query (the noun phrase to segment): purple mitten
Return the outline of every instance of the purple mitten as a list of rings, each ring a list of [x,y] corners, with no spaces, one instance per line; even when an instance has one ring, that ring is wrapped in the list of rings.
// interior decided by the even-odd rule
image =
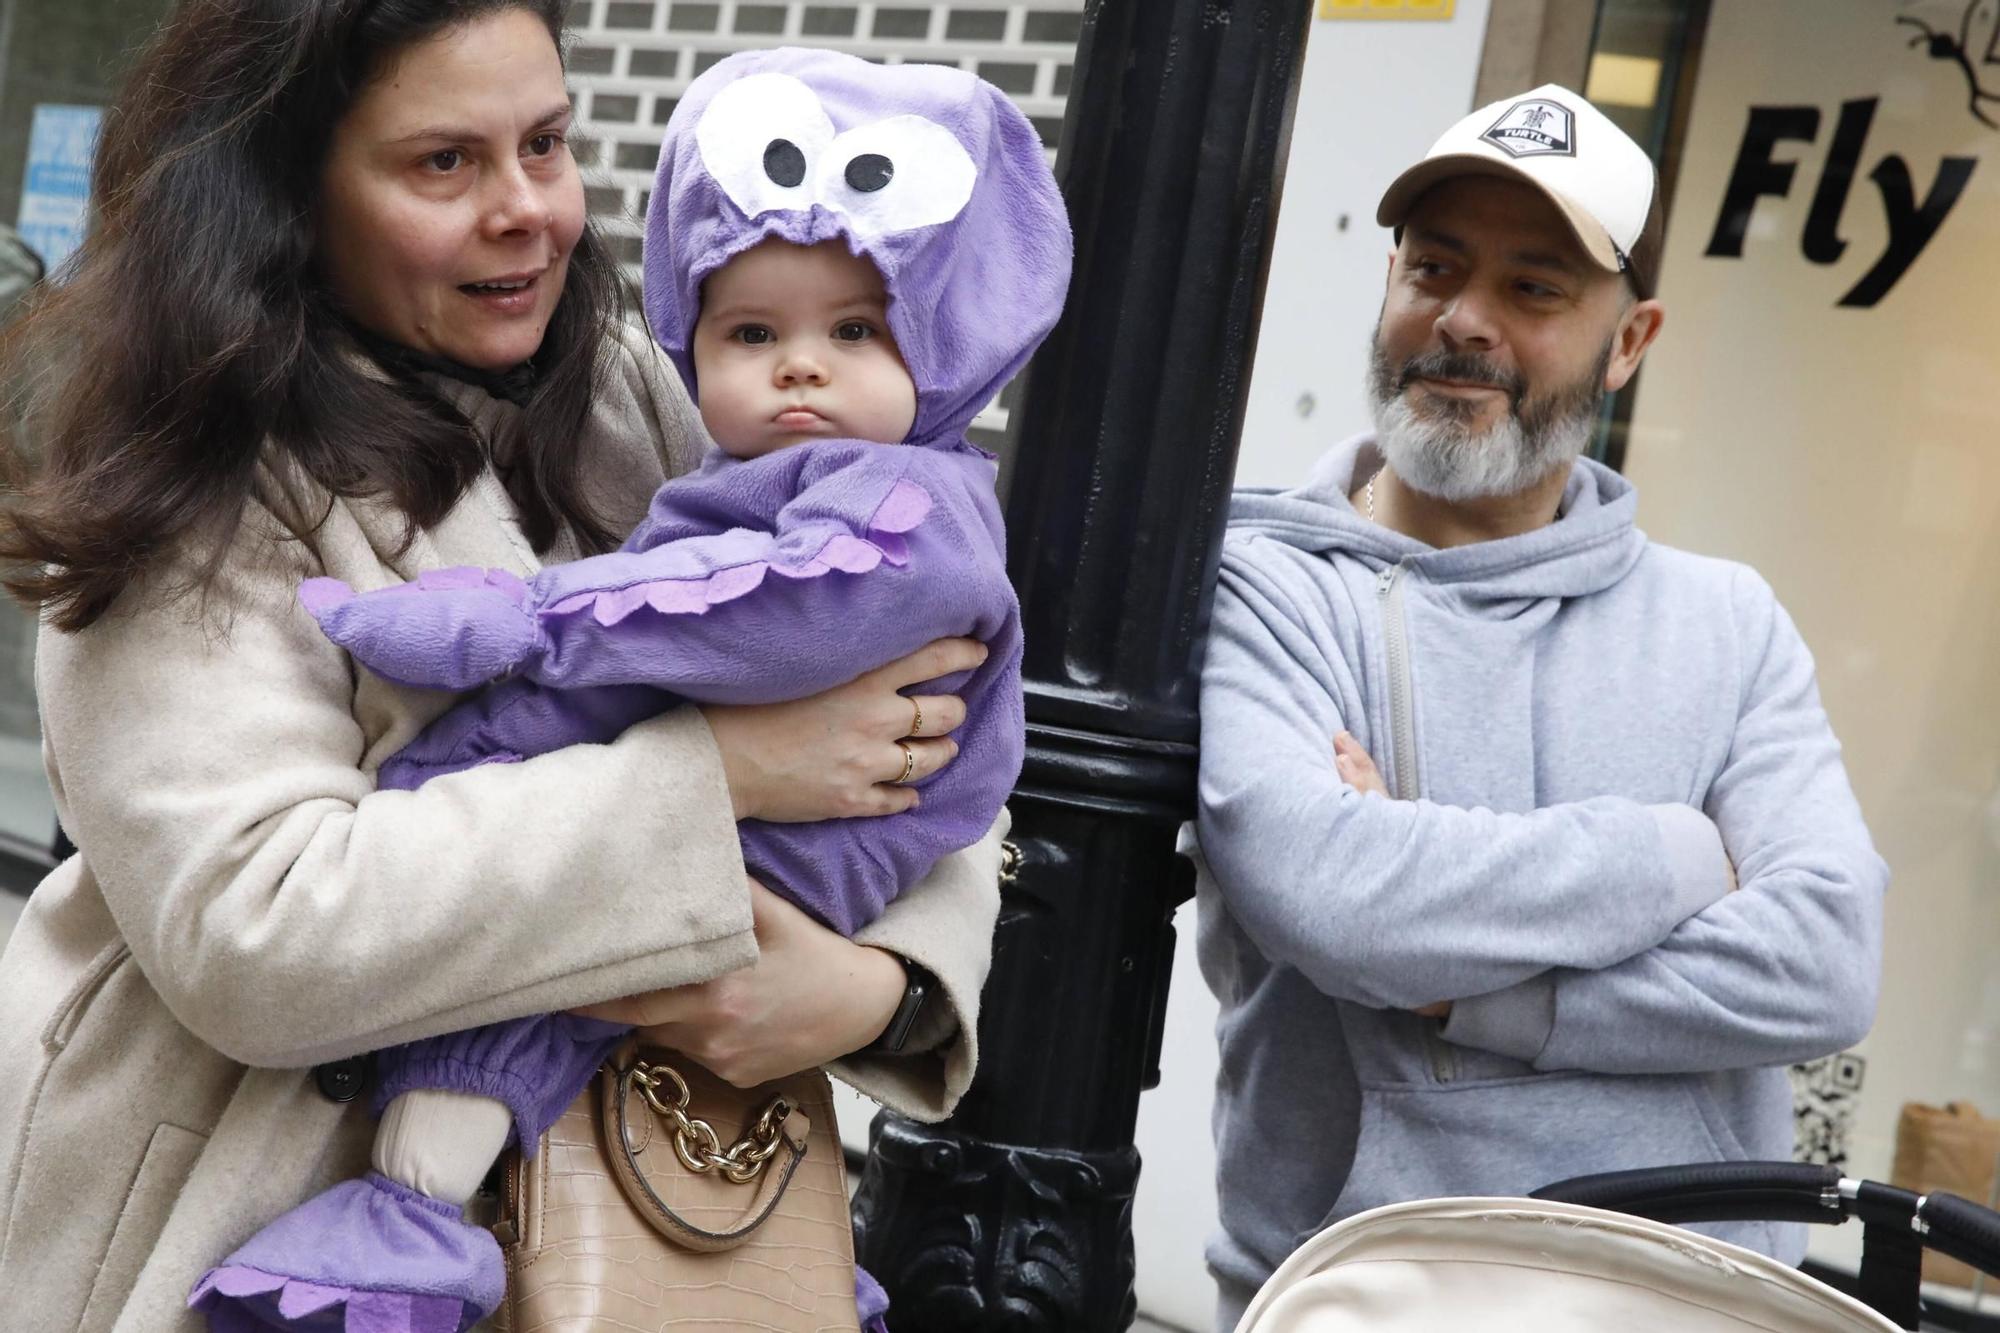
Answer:
[[[313,578],[300,585],[300,600],[329,638],[375,674],[394,683],[425,688],[468,689],[510,673],[540,653],[543,639],[528,605],[528,585],[508,571],[459,567],[427,571],[411,582],[356,595],[346,583],[330,578]]]
[[[506,1288],[501,1250],[490,1232],[462,1221],[460,1210],[370,1172],[361,1179],[341,1183],[269,1223],[194,1286],[188,1307],[207,1313],[212,1333],[247,1333],[261,1329],[343,1330],[347,1333],[460,1333],[498,1306]]]

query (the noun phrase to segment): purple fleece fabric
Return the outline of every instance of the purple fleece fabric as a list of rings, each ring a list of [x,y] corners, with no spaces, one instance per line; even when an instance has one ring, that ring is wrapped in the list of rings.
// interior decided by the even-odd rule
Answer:
[[[212,1329],[344,1328],[354,1333],[459,1333],[497,1305],[505,1290],[499,1245],[490,1232],[464,1224],[458,1210],[372,1172],[360,1179],[343,1182],[267,1226],[192,1289],[190,1307],[209,1312]],[[368,1287],[356,1287],[352,1275],[365,1272],[373,1279]]]
[[[958,692],[968,706],[958,761],[922,784],[921,806],[905,815],[807,824],[740,824],[750,873],[850,936],[941,857],[983,836],[1019,773],[1024,741],[1018,608],[1007,576],[991,458],[965,440],[965,428],[1054,326],[1068,284],[1072,240],[1038,134],[999,90],[958,69],[882,65],[828,52],[791,49],[730,56],[693,82],[668,125],[645,245],[646,307],[651,329],[697,396],[689,347],[704,278],[736,254],[772,236],[801,245],[836,239],[877,264],[891,297],[886,317],[917,389],[916,422],[902,444],[816,440],[749,461],[712,451],[698,470],[661,488],[646,520],[617,553],[548,568],[527,581],[501,570],[431,570],[405,586],[359,595],[333,580],[310,580],[300,597],[331,638],[377,674],[407,685],[460,689],[508,677],[443,715],[381,769],[380,786],[409,789],[442,774],[613,737],[678,702],[750,703],[802,698],[953,634],[980,638],[990,654],[977,670],[912,687],[911,693]],[[381,1190],[350,1182],[275,1221],[201,1282],[191,1301],[223,1327],[363,1327],[338,1311],[367,1312],[369,1332],[432,1333],[440,1308],[417,1301],[400,1323],[381,1296],[461,1294],[474,1315],[498,1272],[460,1273],[476,1241],[434,1237],[437,1203]],[[582,1089],[622,1029],[563,1015],[544,1015],[420,1041],[382,1053],[376,1107],[415,1087],[479,1092],[507,1103],[524,1150]],[[887,1296],[866,1273],[859,1274],[860,1316],[879,1333]],[[410,1216],[377,1219],[385,1200]],[[314,1229],[361,1230],[329,1241]]]

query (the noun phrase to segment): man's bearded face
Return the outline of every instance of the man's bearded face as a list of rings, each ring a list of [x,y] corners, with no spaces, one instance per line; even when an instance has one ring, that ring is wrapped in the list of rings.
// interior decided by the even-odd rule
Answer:
[[[1437,348],[1395,364],[1385,349],[1379,322],[1371,346],[1368,392],[1380,450],[1399,478],[1417,491],[1453,502],[1516,494],[1543,480],[1556,468],[1567,469],[1592,441],[1605,394],[1604,381],[1614,345],[1608,338],[1588,372],[1570,382],[1548,386],[1531,385],[1518,371],[1507,371],[1478,353]],[[1507,411],[1482,428],[1477,402],[1425,389],[1427,380],[1490,386],[1507,394]]]

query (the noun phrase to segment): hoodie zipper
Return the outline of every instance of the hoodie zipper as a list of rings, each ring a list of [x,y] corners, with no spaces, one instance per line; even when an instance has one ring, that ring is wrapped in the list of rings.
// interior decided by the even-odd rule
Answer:
[[[1406,565],[1399,562],[1378,574],[1377,592],[1382,605],[1390,695],[1390,729],[1395,779],[1393,793],[1397,799],[1416,800],[1420,790],[1414,735],[1408,637],[1403,587]],[[1441,1037],[1442,1022],[1426,1019],[1422,1027],[1430,1069],[1438,1083],[1451,1083],[1458,1073],[1457,1053]]]
[[[1394,773],[1393,796],[1403,800],[1416,800],[1419,791],[1412,721],[1413,717],[1407,630],[1404,605],[1403,578],[1405,566],[1399,563],[1383,570],[1378,576],[1378,596],[1382,603],[1390,693],[1390,728]]]

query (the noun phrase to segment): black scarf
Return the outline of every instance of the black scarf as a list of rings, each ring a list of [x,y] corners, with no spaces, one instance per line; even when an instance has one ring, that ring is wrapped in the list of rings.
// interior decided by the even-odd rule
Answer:
[[[526,405],[537,387],[538,373],[532,359],[500,372],[482,371],[449,359],[415,351],[350,323],[351,333],[365,352],[391,374],[407,379],[423,375],[439,375],[465,383],[518,407]]]

